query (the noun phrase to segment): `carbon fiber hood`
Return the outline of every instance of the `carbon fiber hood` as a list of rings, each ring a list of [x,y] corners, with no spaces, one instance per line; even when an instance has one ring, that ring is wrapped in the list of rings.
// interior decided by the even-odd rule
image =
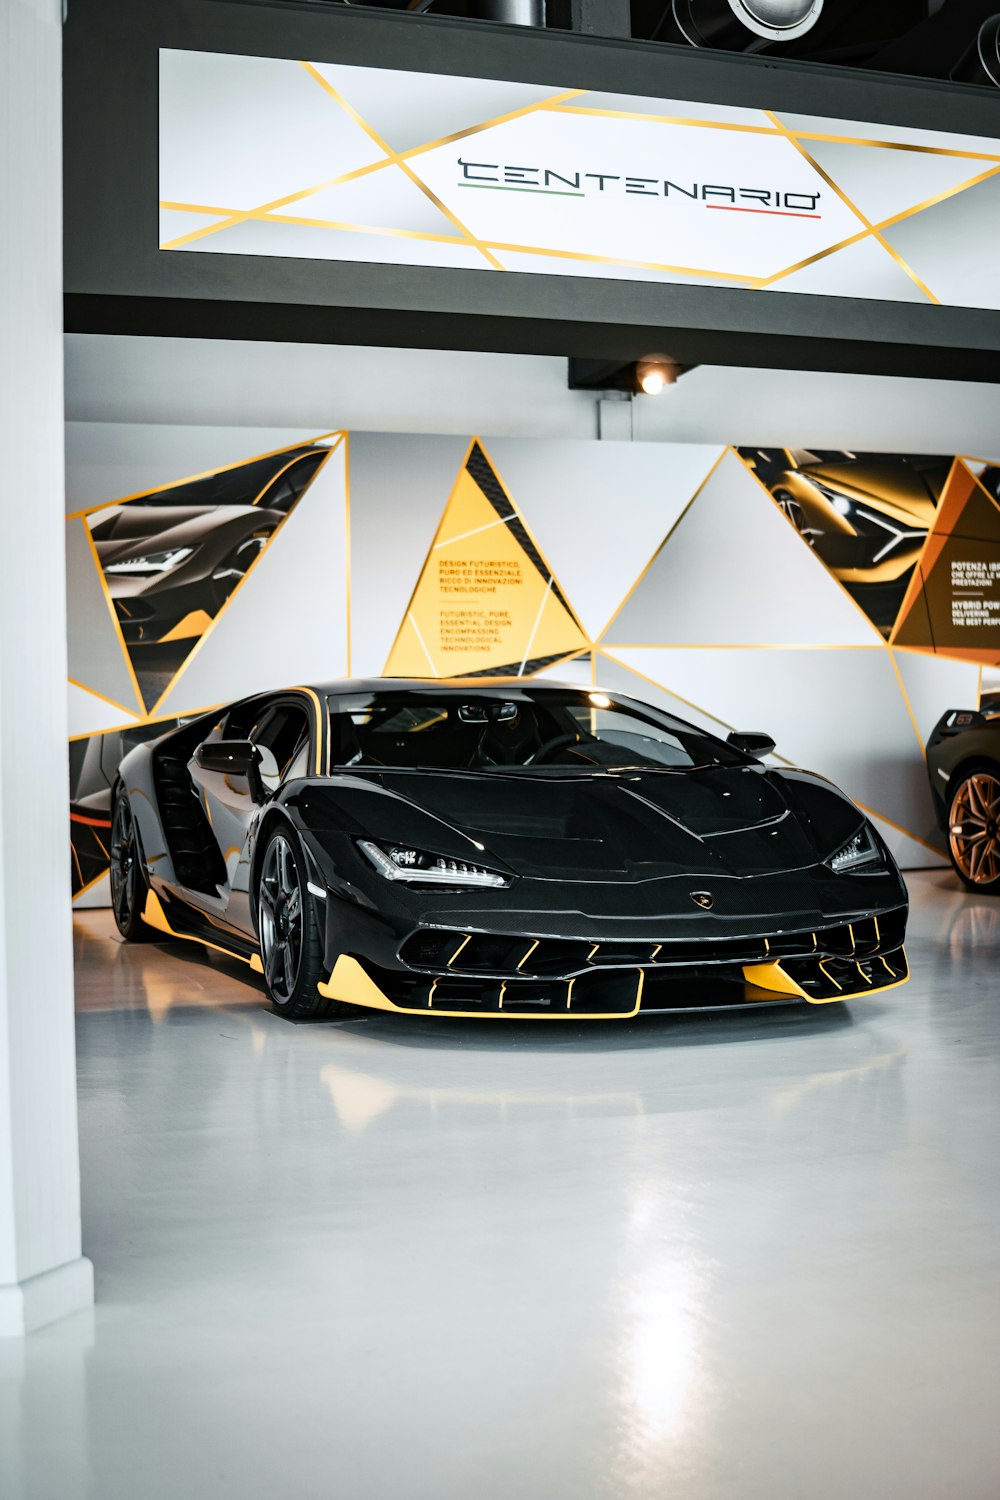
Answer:
[[[484,861],[495,860],[520,876],[566,882],[592,881],[641,882],[682,874],[744,876],[805,870],[825,859],[858,831],[863,815],[835,788],[804,773],[778,773],[755,765],[670,772],[632,772],[565,777],[524,774],[391,771],[352,776],[352,813],[369,837],[396,842],[411,841],[443,853],[459,853],[459,848],[443,847],[445,831],[461,836],[460,857],[469,858],[469,835],[485,847]]]

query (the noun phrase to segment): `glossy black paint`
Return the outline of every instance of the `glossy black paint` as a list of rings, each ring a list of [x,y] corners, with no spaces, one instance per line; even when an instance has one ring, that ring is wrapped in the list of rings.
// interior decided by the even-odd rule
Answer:
[[[927,764],[933,803],[940,827],[946,831],[951,798],[958,783],[972,767],[990,766],[1000,776],[1000,704],[990,704],[985,713],[969,709],[950,709],[940,719],[927,743]]]
[[[873,831],[884,862],[870,871],[836,875],[826,862],[865,826],[864,814],[832,784],[807,771],[774,769],[717,742],[724,764],[691,770],[599,770],[554,776],[528,770],[454,771],[361,767],[326,770],[329,741],[327,706],[342,698],[368,705],[390,689],[394,700],[460,694],[462,701],[528,700],[537,683],[490,685],[479,679],[461,683],[351,682],[240,701],[129,752],[120,770],[136,811],[147,879],[176,931],[204,937],[246,958],[257,949],[255,898],[260,850],[275,825],[293,826],[303,849],[328,970],[346,953],[400,979],[448,965],[419,958],[420,941],[453,932],[521,943],[539,940],[547,963],[569,977],[591,945],[609,944],[600,964],[634,971],[655,948],[675,949],[688,966],[732,963],[735,951],[762,962],[771,941],[800,953],[788,935],[847,928],[880,917],[902,937],[908,897],[895,863]],[[308,773],[288,778],[259,803],[234,773],[233,727],[259,721],[271,703],[312,708]],[[479,863],[510,878],[509,888],[461,889],[387,881],[358,847],[361,839],[414,846],[452,860]],[[220,775],[219,756],[228,765],[226,818],[206,816],[205,776]],[[495,974],[521,982],[529,974],[500,943]],[[612,702],[656,715],[649,707],[615,694]],[[173,828],[179,790],[185,819],[181,835]],[[566,687],[575,702],[586,698],[586,689]]]

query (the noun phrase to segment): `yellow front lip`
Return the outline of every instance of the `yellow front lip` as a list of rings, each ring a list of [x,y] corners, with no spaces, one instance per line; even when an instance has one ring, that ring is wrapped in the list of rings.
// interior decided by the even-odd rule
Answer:
[[[644,970],[638,970],[635,1002],[631,1011],[599,1012],[573,1011],[571,1007],[572,985],[570,981],[566,1010],[554,1010],[544,1015],[524,1013],[516,1009],[503,1009],[502,1000],[498,1010],[460,1009],[453,1006],[445,1010],[399,1006],[393,1003],[357,960],[349,955],[340,955],[329,979],[318,984],[318,992],[326,998],[364,1008],[409,1015],[490,1019],[551,1020],[620,1020],[632,1018],[639,1012],[644,984]],[[834,1003],[871,994],[874,988],[858,966],[859,983],[857,988],[836,987],[832,995],[821,997],[811,996],[784,971],[780,963],[743,966],[744,981],[779,998],[793,999],[815,1005]],[[877,987],[874,992],[882,993],[908,982],[909,974],[893,983]]]

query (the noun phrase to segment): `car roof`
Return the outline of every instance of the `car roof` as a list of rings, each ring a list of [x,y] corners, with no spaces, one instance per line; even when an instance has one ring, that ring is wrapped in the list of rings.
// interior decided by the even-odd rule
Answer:
[[[401,690],[432,693],[507,692],[531,688],[550,688],[573,691],[591,691],[591,685],[556,680],[515,677],[509,678],[478,677],[452,678],[444,680],[429,678],[391,677],[348,679],[320,684],[311,684],[312,690],[321,695],[334,696],[397,691]]]

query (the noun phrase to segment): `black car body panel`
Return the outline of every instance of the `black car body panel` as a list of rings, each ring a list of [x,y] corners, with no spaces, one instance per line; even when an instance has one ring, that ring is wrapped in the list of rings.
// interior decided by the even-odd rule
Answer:
[[[932,796],[939,825],[943,830],[947,830],[950,793],[965,771],[975,766],[992,765],[1000,775],[1000,703],[987,704],[984,699],[984,711],[965,709],[950,709],[940,718],[926,745],[928,772]]]
[[[360,682],[296,689],[239,701],[132,750],[120,766],[138,826],[152,925],[229,951],[259,967],[255,903],[258,852],[277,819],[292,826],[303,849],[330,979],[320,993],[382,1010],[465,1015],[623,1016],[642,1010],[838,999],[882,989],[907,978],[903,941],[908,897],[893,859],[859,809],[829,782],[808,772],[774,769],[634,700],[548,684],[493,684],[477,679],[462,683]],[[715,762],[686,767],[580,765],[589,738],[561,750],[559,763],[477,767],[347,764],[336,726],[375,712],[388,700],[419,716],[421,703],[456,705],[471,743],[484,704],[521,705],[524,718],[540,704],[581,716],[591,701],[697,737]],[[499,883],[483,889],[381,874],[364,848],[428,850],[443,867],[480,868]],[[268,751],[264,800],[254,801],[246,778],[202,769],[194,753],[203,743],[246,738]],[[830,861],[852,841],[869,840],[870,862],[850,873],[834,873]],[[497,729],[485,723],[478,744]]]

